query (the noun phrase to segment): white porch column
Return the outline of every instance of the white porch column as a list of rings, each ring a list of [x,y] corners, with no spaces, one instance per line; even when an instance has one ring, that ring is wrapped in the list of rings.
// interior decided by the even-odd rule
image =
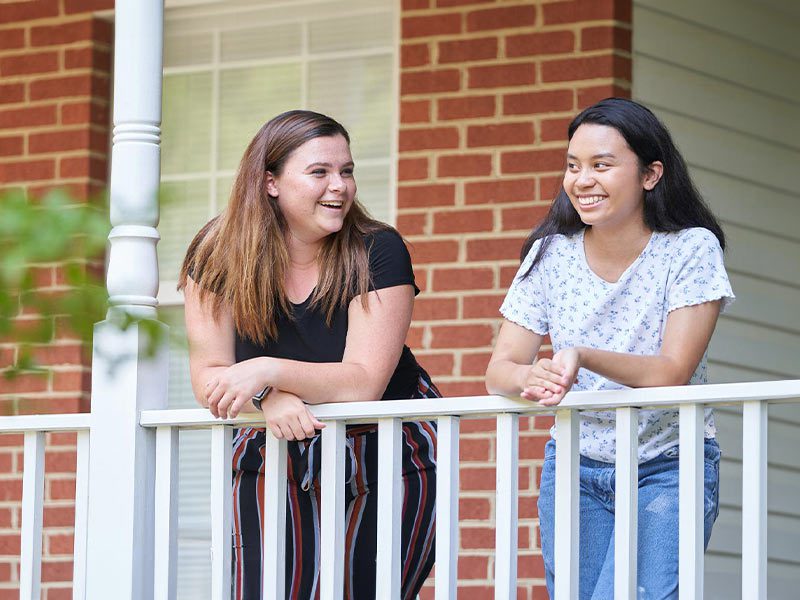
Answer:
[[[160,166],[160,136],[163,26],[163,0],[116,0],[115,22],[114,131],[111,178],[111,230],[107,283],[111,301],[108,318],[95,326],[92,378],[92,400],[89,519],[86,598],[146,599],[153,596],[153,530],[155,429],[148,431],[139,426],[139,411],[167,407],[168,356],[164,347],[153,357],[146,353],[148,341],[142,328],[135,325],[122,333],[115,325],[115,318],[124,312],[140,317],[155,319],[158,272],[156,255]]]

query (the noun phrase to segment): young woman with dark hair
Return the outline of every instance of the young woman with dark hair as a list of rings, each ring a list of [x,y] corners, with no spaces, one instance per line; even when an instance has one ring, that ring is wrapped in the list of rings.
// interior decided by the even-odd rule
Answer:
[[[286,546],[286,598],[306,600],[318,597],[321,442],[318,431],[325,426],[308,411],[307,404],[410,398],[438,397],[437,391],[404,342],[409,327],[416,288],[409,255],[401,236],[392,228],[369,217],[358,201],[348,133],[337,121],[311,111],[289,111],[266,123],[248,146],[234,182],[228,207],[200,231],[189,247],[178,285],[185,291],[192,385],[198,401],[219,418],[234,417],[244,411],[260,411],[273,435],[289,440]],[[410,422],[403,425],[402,598],[415,598],[433,565],[436,431],[431,422]],[[377,501],[377,430],[374,425],[348,426],[346,474],[345,598],[374,599]],[[234,482],[233,595],[236,600],[261,598],[262,536],[271,534],[263,519],[265,429],[241,428],[235,435],[233,457]]]
[[[719,314],[734,298],[723,264],[724,235],[693,185],[685,164],[665,127],[649,109],[631,100],[610,97],[583,111],[571,122],[563,185],[544,221],[531,234],[524,247],[520,268],[501,308],[504,318],[487,371],[488,392],[518,396],[550,406],[558,404],[569,390],[597,390],[704,383],[706,379],[706,351]],[[674,410],[647,410],[639,413],[639,480],[638,597],[644,599],[678,598],[678,413]],[[613,412],[581,412],[580,429],[580,599],[602,600],[613,597],[615,417]],[[539,500],[540,533],[548,590],[553,595],[555,438],[546,445]],[[705,416],[705,541],[707,545],[718,510],[719,453],[711,410]],[[535,359],[546,334],[550,334],[554,358]]]

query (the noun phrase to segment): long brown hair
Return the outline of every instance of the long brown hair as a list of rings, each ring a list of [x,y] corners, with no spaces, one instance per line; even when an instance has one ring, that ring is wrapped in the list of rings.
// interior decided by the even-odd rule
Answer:
[[[277,339],[277,319],[280,312],[292,318],[292,307],[285,288],[285,278],[289,265],[289,256],[284,235],[286,224],[275,198],[267,195],[265,181],[267,171],[278,177],[291,153],[312,138],[342,136],[350,143],[349,135],[342,125],[330,117],[310,111],[296,110],[280,114],[263,125],[246,149],[233,184],[228,207],[203,227],[190,244],[179,277],[178,289],[184,289],[189,276],[197,283],[201,301],[211,300],[213,317],[218,317],[224,303],[230,307],[237,334],[262,344],[268,339]],[[329,326],[337,309],[348,305],[358,295],[366,309],[370,279],[367,249],[363,235],[390,227],[371,218],[358,201],[354,201],[344,220],[342,229],[326,238],[318,255],[319,279],[311,298],[311,307],[321,307]]]

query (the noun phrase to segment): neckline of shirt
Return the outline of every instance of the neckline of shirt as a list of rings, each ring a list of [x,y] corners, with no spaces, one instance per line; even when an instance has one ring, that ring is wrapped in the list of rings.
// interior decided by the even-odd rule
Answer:
[[[612,282],[605,279],[596,273],[589,265],[585,250],[584,239],[586,228],[582,228],[577,237],[577,251],[584,267],[594,278],[603,284],[609,286],[616,286],[620,285],[649,252],[659,232],[653,231],[645,247],[629,266],[623,272],[616,281]]]

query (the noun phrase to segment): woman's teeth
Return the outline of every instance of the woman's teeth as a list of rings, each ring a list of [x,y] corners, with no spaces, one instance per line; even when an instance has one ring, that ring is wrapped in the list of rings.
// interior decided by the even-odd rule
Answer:
[[[342,208],[343,204],[343,202],[339,201],[340,202],[334,201],[326,201],[324,202],[320,202],[321,205],[330,208],[338,209]]]
[[[579,204],[583,206],[587,206],[595,204],[601,201],[606,198],[603,196],[587,196],[585,197],[578,197]]]

